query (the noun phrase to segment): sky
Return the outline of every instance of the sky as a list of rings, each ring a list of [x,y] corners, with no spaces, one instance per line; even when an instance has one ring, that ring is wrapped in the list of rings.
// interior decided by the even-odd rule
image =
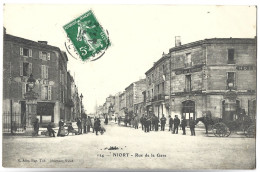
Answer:
[[[104,29],[108,30],[110,39],[112,45],[107,50],[104,56],[95,62],[84,63],[69,56],[68,69],[75,78],[79,91],[84,96],[83,101],[84,106],[88,113],[94,112],[96,104],[101,105],[105,102],[105,98],[111,94],[113,95],[122,91],[133,82],[145,77],[145,72],[158,60],[162,57],[163,52],[168,53],[170,48],[174,47],[175,40],[175,36],[181,36],[181,42],[184,44],[208,38],[252,38],[256,36],[256,6],[202,6],[198,5],[194,6],[168,5],[76,5],[18,4],[6,4],[4,7],[3,23],[6,28],[7,33],[35,41],[42,40],[48,41],[49,45],[56,46],[65,51],[64,43],[66,40],[66,36],[63,26],[74,19],[91,9],[92,9],[97,19]]]

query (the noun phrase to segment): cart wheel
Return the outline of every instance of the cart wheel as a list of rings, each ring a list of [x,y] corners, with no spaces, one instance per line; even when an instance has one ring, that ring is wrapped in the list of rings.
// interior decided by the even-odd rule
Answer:
[[[251,138],[255,138],[255,136],[256,130],[255,132],[256,129],[254,125],[252,126],[251,126],[247,129],[245,133],[246,137]]]
[[[231,133],[231,132],[227,126],[223,123],[218,123],[214,125],[213,124],[212,130],[215,136],[218,137],[228,137]]]

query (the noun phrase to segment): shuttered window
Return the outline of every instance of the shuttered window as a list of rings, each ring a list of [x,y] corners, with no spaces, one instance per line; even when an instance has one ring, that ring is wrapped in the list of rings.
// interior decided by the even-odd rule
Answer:
[[[41,65],[41,75],[43,79],[48,79],[48,66],[44,65]]]

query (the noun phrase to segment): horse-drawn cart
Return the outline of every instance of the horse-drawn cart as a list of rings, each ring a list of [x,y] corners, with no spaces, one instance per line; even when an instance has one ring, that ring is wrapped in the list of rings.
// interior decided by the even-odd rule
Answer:
[[[246,136],[247,137],[251,137],[249,138],[255,137],[256,132],[255,134],[256,129],[255,125],[255,121],[253,120],[248,116],[244,114],[245,115],[239,115],[237,119],[228,121],[223,121],[223,119],[221,118],[212,117],[211,113],[210,111],[206,111],[205,114],[207,114],[203,117],[199,118],[196,119],[197,124],[200,120],[205,126],[206,132],[207,135],[210,128],[212,132],[216,137],[226,137],[230,136],[231,133],[242,134]]]

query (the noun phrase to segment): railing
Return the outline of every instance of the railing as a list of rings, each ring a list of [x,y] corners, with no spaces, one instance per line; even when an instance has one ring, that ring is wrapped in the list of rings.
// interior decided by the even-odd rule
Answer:
[[[2,117],[3,121],[2,120],[3,128],[3,133],[23,133],[24,131],[25,121],[25,117],[26,116],[22,117],[21,113],[12,113],[12,114],[9,112],[3,112],[3,119]],[[11,123],[11,118],[12,120],[12,126]],[[24,122],[23,120],[24,118]]]

